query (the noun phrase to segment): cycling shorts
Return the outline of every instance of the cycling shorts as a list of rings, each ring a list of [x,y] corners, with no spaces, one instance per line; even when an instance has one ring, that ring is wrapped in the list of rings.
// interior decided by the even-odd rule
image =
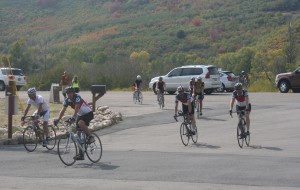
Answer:
[[[182,104],[182,110],[184,114],[189,114],[188,105],[186,105]],[[192,106],[192,110],[191,114],[194,114],[194,103],[192,103],[191,106]]]
[[[237,113],[239,111],[245,110],[246,108],[246,106],[240,106],[236,105],[236,109]],[[249,106],[249,112],[251,112],[251,104],[250,102],[248,108]]]
[[[82,120],[85,122],[86,126],[89,126],[90,122],[90,121],[94,119],[94,116],[93,111],[90,112],[84,115],[80,116],[77,117],[76,124],[77,128],[76,128],[77,130],[81,129],[78,124],[79,121]]]

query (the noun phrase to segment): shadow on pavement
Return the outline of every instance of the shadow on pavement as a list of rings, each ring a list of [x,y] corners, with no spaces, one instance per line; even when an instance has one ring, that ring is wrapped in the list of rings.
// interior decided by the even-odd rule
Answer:
[[[208,145],[210,144],[202,143],[197,143],[193,145],[197,146],[195,147],[206,148],[213,149],[217,149],[222,148],[220,146]]]
[[[249,147],[253,149],[264,149],[276,151],[282,151],[283,149],[276,147],[264,147],[260,145],[250,145]]]
[[[96,169],[109,170],[113,170],[119,168],[120,166],[111,165],[110,161],[109,163],[104,163],[98,162],[100,163],[80,163],[76,164],[75,162],[74,167],[75,168],[87,168]]]

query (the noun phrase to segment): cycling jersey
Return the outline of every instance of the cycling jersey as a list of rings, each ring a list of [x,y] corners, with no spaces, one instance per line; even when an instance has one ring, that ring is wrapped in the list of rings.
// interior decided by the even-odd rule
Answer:
[[[157,84],[157,89],[161,91],[159,92],[164,92],[164,90],[165,82],[163,81],[158,81]]]
[[[42,112],[47,112],[49,110],[49,106],[48,105],[45,101],[43,97],[39,95],[36,95],[36,96],[35,100],[33,100],[29,98],[27,102],[28,106],[29,104],[32,105],[33,105],[37,108],[39,108],[39,104],[42,103],[42,110],[39,111]]]
[[[183,105],[188,105],[188,101],[189,99],[191,103],[193,100],[192,96],[188,93],[184,92],[186,93],[181,94],[183,95],[178,94],[175,98],[175,103],[178,103],[178,101],[182,102]]]
[[[237,93],[237,91],[234,91],[232,94],[232,98],[235,98],[236,105],[240,107],[244,107],[248,106],[246,104],[246,97],[248,97],[248,91],[246,90],[242,90],[242,93],[240,94]],[[248,100],[248,104],[250,104],[249,98]]]
[[[139,88],[140,88],[140,86],[142,82],[142,80],[138,79],[136,79],[135,82],[136,87]]]
[[[74,109],[76,104],[80,104],[80,106],[79,110],[77,114],[79,115],[77,116],[81,116],[87,114],[92,111],[91,107],[83,100],[79,94],[75,93],[74,94],[74,95],[72,99],[68,98],[65,99],[63,105],[64,107],[68,107],[69,106]]]

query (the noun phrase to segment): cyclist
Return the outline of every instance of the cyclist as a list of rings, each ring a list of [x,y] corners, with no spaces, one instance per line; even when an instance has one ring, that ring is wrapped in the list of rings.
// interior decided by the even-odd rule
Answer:
[[[25,110],[24,115],[21,119],[22,122],[24,122],[24,120],[31,106],[32,105],[36,107],[38,109],[34,112],[34,116],[39,117],[43,117],[43,128],[44,134],[46,137],[47,138],[43,140],[43,147],[46,147],[48,143],[49,137],[50,139],[48,128],[48,123],[50,116],[50,108],[42,96],[36,94],[36,89],[34,88],[29,88],[27,91],[28,97],[27,106]],[[39,137],[40,139],[41,141],[41,137]],[[37,126],[37,123],[36,124]]]
[[[137,97],[138,97],[140,96],[139,95],[142,85],[142,77],[139,75],[138,74],[134,83],[134,86],[137,91]],[[138,100],[139,102],[140,100],[139,99],[139,97]]]
[[[236,110],[237,112],[243,110],[247,111],[246,112],[246,122],[247,130],[246,135],[248,135],[251,133],[249,132],[250,126],[250,119],[251,105],[249,98],[248,91],[243,89],[243,87],[242,83],[236,83],[234,87],[235,89],[235,90],[232,94],[232,98],[230,102],[230,108],[229,112],[231,116],[232,114],[232,109],[235,102],[236,104]]]
[[[247,73],[245,71],[241,71],[239,78],[239,81],[244,85],[248,85],[248,81],[249,82]]]
[[[192,77],[190,80],[189,85],[189,89],[191,96],[193,94],[194,90],[195,81],[195,77]]]
[[[194,89],[193,96],[194,99],[200,103],[200,111],[199,108],[197,108],[197,112],[201,111],[200,112],[200,115],[202,115],[203,100],[204,98],[204,82],[202,82],[202,78],[199,76],[198,75],[197,80],[194,85]],[[197,100],[196,99],[197,96]]]
[[[67,98],[65,99],[63,103],[63,107],[60,112],[58,118],[54,120],[54,122],[55,126],[58,122],[63,116],[68,106],[69,106],[74,109],[73,120],[74,121],[76,121],[77,129],[80,129],[84,131],[87,136],[87,144],[91,144],[91,143],[95,142],[95,140],[90,131],[88,127],[90,122],[94,117],[93,112],[89,105],[83,100],[79,94],[75,93],[74,88],[70,86],[66,88],[66,90]],[[79,154],[74,157],[74,159],[79,160],[84,160],[84,156],[82,151],[80,151]],[[81,132],[78,132],[78,136],[79,134]]]
[[[182,110],[184,114],[188,114],[189,118],[190,119],[192,123],[192,126],[195,130],[196,126],[196,122],[194,117],[194,113],[193,100],[192,96],[189,93],[185,92],[184,93],[184,88],[181,86],[180,86],[177,88],[178,94],[175,98],[175,117],[177,117],[178,104],[179,100],[182,104]],[[192,131],[192,135],[196,134],[195,133],[195,131]]]
[[[162,77],[159,77],[159,79],[156,84],[157,98],[157,102],[159,98],[159,96],[161,93],[164,99],[164,97],[165,83],[166,82],[164,82]],[[161,106],[164,107],[164,104]]]

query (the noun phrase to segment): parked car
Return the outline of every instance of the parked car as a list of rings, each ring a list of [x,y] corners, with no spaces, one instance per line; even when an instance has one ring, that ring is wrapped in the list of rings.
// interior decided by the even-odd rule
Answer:
[[[164,81],[166,85],[166,91],[170,94],[174,94],[176,91],[178,86],[182,85],[184,89],[188,90],[189,86],[190,79],[193,77],[197,78],[198,76],[202,76],[202,80],[205,84],[205,88],[204,92],[207,94],[210,94],[215,90],[221,86],[220,78],[219,73],[217,67],[210,65],[209,66],[203,65],[188,65],[190,66],[186,66],[178,67],[173,69],[167,74],[163,76],[162,76]],[[156,83],[158,80],[159,76],[152,78],[149,84],[149,88],[153,89],[154,93],[156,93],[155,89],[156,87]]]
[[[0,91],[4,91],[9,82],[9,80],[14,80],[16,82],[16,86],[17,90],[20,90],[21,87],[27,84],[26,81],[26,77],[21,69],[15,68],[0,68]]]
[[[229,71],[220,71],[220,80],[222,84],[220,85],[222,86],[215,91],[220,92],[224,92],[226,89],[226,92],[232,92],[234,90],[234,86],[237,81],[238,83],[239,77],[237,76],[235,76],[233,72]]]
[[[292,72],[277,74],[275,80],[275,84],[278,89],[279,87],[279,91],[282,93],[287,93],[291,88],[293,92],[300,92],[300,67],[298,68]]]

